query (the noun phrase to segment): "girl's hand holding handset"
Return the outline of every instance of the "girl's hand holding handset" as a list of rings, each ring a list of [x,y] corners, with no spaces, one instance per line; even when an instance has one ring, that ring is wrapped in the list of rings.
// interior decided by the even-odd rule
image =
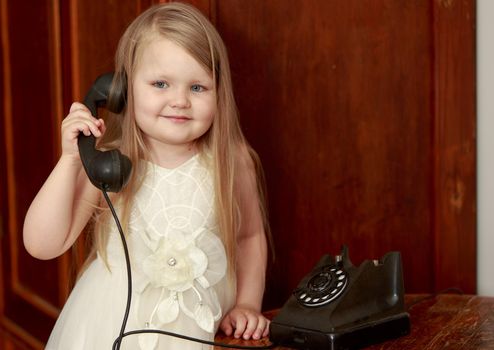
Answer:
[[[75,102],[71,105],[68,116],[62,121],[61,133],[62,131],[62,155],[79,157],[79,153],[77,145],[78,136],[82,132],[85,136],[93,135],[97,138],[102,136],[106,129],[103,119],[98,119],[92,116],[88,108],[83,103]]]

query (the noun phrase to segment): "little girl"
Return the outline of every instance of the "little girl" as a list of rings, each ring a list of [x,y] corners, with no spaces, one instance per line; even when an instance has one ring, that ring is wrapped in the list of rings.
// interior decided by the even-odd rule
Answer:
[[[127,97],[124,111],[105,122],[92,116],[87,106],[74,102],[62,124],[62,154],[56,166],[30,206],[24,223],[24,244],[29,253],[38,259],[50,259],[61,255],[71,247],[88,223],[94,234],[94,248],[83,272],[61,313],[45,349],[75,350],[110,349],[119,334],[125,309],[127,288],[124,254],[116,226],[100,191],[90,183],[81,164],[77,144],[79,132],[97,137],[99,148],[118,148],[131,159],[133,168],[128,184],[122,191],[111,196],[125,231],[131,259],[133,295],[126,331],[141,329],[160,329],[212,341],[218,328],[238,338],[257,339],[268,335],[269,321],[260,313],[267,260],[266,224],[259,160],[242,135],[237,116],[226,49],[216,30],[200,12],[186,4],[170,3],[151,7],[137,18],[124,33],[116,53],[116,75],[125,84]],[[124,337],[120,349],[199,349],[207,346],[163,335],[145,333]]]

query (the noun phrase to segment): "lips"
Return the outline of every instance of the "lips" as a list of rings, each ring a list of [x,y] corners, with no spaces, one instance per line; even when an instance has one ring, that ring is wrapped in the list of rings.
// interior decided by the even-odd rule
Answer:
[[[163,116],[167,119],[174,122],[185,122],[190,120],[193,119],[187,116],[175,115],[166,115],[168,116]]]

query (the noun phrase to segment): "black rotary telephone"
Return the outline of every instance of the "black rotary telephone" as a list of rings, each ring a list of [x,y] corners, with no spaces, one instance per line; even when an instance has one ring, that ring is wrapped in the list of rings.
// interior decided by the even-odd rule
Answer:
[[[131,173],[132,165],[129,159],[118,150],[98,151],[95,147],[96,141],[94,135],[86,136],[80,132],[78,139],[78,144],[81,160],[85,170],[92,184],[101,190],[112,192],[119,192],[127,182]],[[119,83],[122,79],[117,79],[113,89],[112,90],[113,73],[108,73],[98,77],[84,99],[84,103],[95,117],[98,115],[98,107],[104,106],[110,111],[114,113],[120,113],[125,106],[126,91],[125,82]]]
[[[348,248],[344,245],[338,257],[324,255],[310,273],[304,277],[270,325],[270,340],[274,343],[298,349],[326,349],[339,350],[356,349],[408,334],[410,330],[409,314],[405,311],[401,256],[399,252],[389,252],[380,260],[366,260],[358,267],[353,266],[348,255]]]

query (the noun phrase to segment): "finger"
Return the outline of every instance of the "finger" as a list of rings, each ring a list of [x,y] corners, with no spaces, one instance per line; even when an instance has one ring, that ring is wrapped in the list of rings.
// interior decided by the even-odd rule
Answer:
[[[256,329],[257,329],[259,320],[257,316],[251,313],[250,313],[248,314],[247,315],[247,323],[246,328],[243,334],[243,338],[246,340],[250,339]]]
[[[260,339],[262,337],[266,329],[268,324],[268,320],[262,316],[260,316],[258,320],[257,328],[255,330],[252,336],[254,340],[255,339],[257,340]]]
[[[102,118],[101,120],[100,118],[101,124],[99,127],[99,129],[103,135],[106,131],[106,126]]]
[[[99,130],[96,126],[92,124],[81,123],[76,125],[76,130],[83,133],[86,137],[87,136],[93,135],[97,137],[101,136],[101,132]]]
[[[235,328],[234,337],[239,339],[244,332],[247,324],[247,319],[243,314],[236,316],[235,324]]]
[[[71,106],[69,111],[69,115],[65,119],[73,120],[71,119],[81,118],[88,121],[88,122],[92,122],[99,127],[101,127],[104,123],[103,119],[99,119],[93,116],[92,115],[90,110],[84,105],[80,103],[76,102],[74,102]]]
[[[84,104],[77,102],[73,102],[75,103],[72,103],[69,109],[69,113],[71,113],[75,111],[80,110],[87,112],[89,112],[89,110]]]
[[[71,133],[75,136],[76,136],[80,133],[82,133],[86,136],[90,136],[91,134],[91,130],[89,125],[84,123],[77,123],[79,124],[75,124],[71,129]]]
[[[83,133],[86,136],[90,136],[91,134],[97,137],[101,136],[101,134],[102,134],[100,130],[96,125],[92,123],[88,123],[80,121],[76,121],[78,122],[69,123],[64,125],[64,129],[66,130],[72,135],[71,138],[76,138],[79,133]]]
[[[87,136],[91,134],[97,137],[99,137],[102,135],[104,127],[100,127],[103,125],[101,121],[93,118],[88,119],[82,118],[84,119],[74,119],[70,121],[65,125],[71,129],[76,128],[79,132],[83,132]]]
[[[233,331],[233,326],[232,328],[230,317],[228,316],[226,316],[222,321],[220,325],[220,329],[228,336],[230,336],[231,335]]]
[[[99,120],[97,120],[93,123],[89,123],[91,132],[95,137],[99,137],[102,136],[102,130],[100,129],[101,123],[101,121]]]
[[[270,327],[269,329],[271,321],[267,319],[265,320],[267,321],[265,329],[262,335],[262,337],[267,337],[269,335]]]
[[[100,119],[93,117],[89,111],[90,110],[76,109],[72,111],[71,111],[64,120],[71,121],[83,121],[97,125],[98,127],[102,125],[104,123],[102,119]]]

